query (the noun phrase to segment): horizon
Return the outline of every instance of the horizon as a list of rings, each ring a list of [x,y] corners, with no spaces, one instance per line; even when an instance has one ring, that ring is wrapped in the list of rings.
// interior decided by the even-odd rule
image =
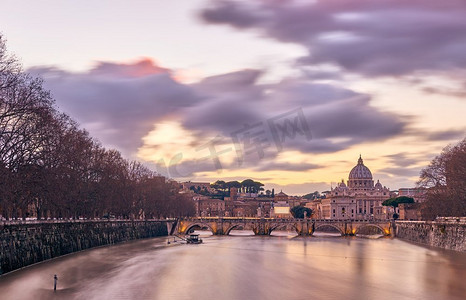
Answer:
[[[0,28],[7,41],[8,51],[22,60],[25,71],[43,78],[45,87],[51,91],[58,107],[85,128],[107,148],[116,148],[127,158],[137,160],[163,175],[181,182],[190,181],[207,182],[236,180],[250,178],[264,183],[268,189],[283,190],[286,194],[300,195],[328,190],[332,184],[345,180],[360,154],[376,180],[392,190],[415,187],[420,171],[449,144],[455,144],[465,137],[466,86],[464,67],[466,6],[453,0],[438,4],[434,1],[403,3],[391,0],[370,4],[365,0],[354,0],[352,5],[342,4],[335,0],[306,2],[302,1],[183,1],[175,3],[147,3],[129,6],[123,1],[64,3],[52,0],[45,3],[7,2],[0,14]]]

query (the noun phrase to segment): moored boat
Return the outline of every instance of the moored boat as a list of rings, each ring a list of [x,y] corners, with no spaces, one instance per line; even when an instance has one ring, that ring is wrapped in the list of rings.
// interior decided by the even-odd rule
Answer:
[[[202,239],[199,238],[199,234],[191,234],[190,236],[186,238],[186,242],[189,244],[199,244],[203,242]]]

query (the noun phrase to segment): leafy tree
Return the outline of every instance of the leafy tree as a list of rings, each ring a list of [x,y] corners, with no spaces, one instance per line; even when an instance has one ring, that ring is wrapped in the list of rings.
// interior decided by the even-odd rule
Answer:
[[[232,188],[239,188],[237,189],[241,188],[241,183],[238,181],[228,181],[230,182],[226,182],[226,186],[228,189],[228,194],[226,195],[230,196],[231,187]]]
[[[254,181],[251,179],[246,179],[241,182],[242,191],[245,193],[251,193],[254,185]]]
[[[317,191],[315,191],[315,192],[304,195],[303,198],[307,199],[312,200],[316,199],[320,197],[320,193]]]
[[[398,207],[399,204],[406,203],[414,203],[414,199],[410,197],[402,196],[396,198],[392,198],[385,200],[381,205],[388,206]]]
[[[211,187],[217,191],[217,192],[224,193],[226,191],[227,187],[227,185],[225,181],[221,180],[218,180],[212,184],[211,183]]]
[[[311,217],[312,213],[312,209],[298,205],[299,206],[295,206],[290,209],[290,212],[294,218],[298,218],[302,219],[304,218],[304,214],[306,213],[306,217],[309,218]]]

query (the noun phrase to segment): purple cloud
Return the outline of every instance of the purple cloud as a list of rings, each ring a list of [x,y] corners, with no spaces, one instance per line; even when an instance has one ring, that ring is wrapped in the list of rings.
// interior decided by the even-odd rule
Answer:
[[[36,67],[27,71],[42,76],[45,80],[45,86],[52,91],[54,97],[60,109],[69,114],[105,144],[117,148],[128,155],[134,153],[137,148],[142,145],[142,137],[152,130],[155,123],[184,107],[193,106],[200,100],[189,87],[175,81],[171,76],[169,70],[160,67],[151,61],[146,59],[127,64],[99,62],[95,68],[85,73],[73,73],[49,67]]]
[[[241,30],[254,30],[265,36],[283,42],[300,44],[308,49],[309,55],[299,60],[299,64],[333,63],[349,71],[370,76],[402,75],[424,70],[446,70],[466,67],[466,35],[466,3],[461,0],[436,1],[432,0],[413,0],[409,1],[397,0],[354,0],[350,1],[334,0],[319,0],[306,3],[302,1],[238,1],[212,1],[210,6],[200,12],[201,19],[210,24],[225,24]]]
[[[222,161],[222,168],[226,170],[240,169],[246,166],[253,166],[259,171],[282,169],[292,171],[302,171],[321,167],[310,163],[300,164],[275,161],[281,151],[299,151],[303,153],[331,153],[343,150],[358,144],[388,139],[406,134],[422,137],[426,140],[444,140],[461,134],[460,130],[437,132],[409,129],[414,119],[409,116],[387,112],[371,105],[371,96],[328,84],[316,83],[305,74],[301,77],[287,78],[277,83],[261,83],[260,78],[264,72],[260,70],[245,70],[208,77],[195,84],[184,84],[173,79],[170,69],[161,68],[147,59],[133,63],[114,63],[102,62],[88,72],[74,73],[48,67],[37,67],[28,71],[44,76],[46,87],[52,91],[59,107],[84,126],[106,146],[115,147],[128,156],[134,155],[143,143],[141,139],[154,129],[154,125],[167,120],[176,120],[197,139],[192,142],[193,152],[202,144],[218,136],[224,137],[219,149],[233,147],[232,134],[242,129],[246,125],[261,124],[268,147],[261,158],[258,152],[244,155],[242,165],[235,161],[226,164]],[[279,148],[275,143],[268,121],[275,117],[297,109],[301,111],[312,134],[312,140],[301,134],[287,138]],[[174,170],[169,161],[157,166],[157,170],[173,177],[178,174],[182,177],[191,176],[195,173],[218,170],[212,160],[195,160],[184,157]],[[163,145],[144,145],[156,154]]]
[[[103,62],[99,63],[96,68],[84,73],[73,73],[53,68],[37,67],[29,71],[44,77],[46,86],[51,90],[60,108],[72,116],[105,144],[113,146],[128,154],[134,153],[141,144],[141,139],[160,121],[173,116],[181,120],[182,126],[201,137],[214,137],[219,134],[228,138],[246,124],[250,125],[261,123],[266,126],[269,119],[297,108],[302,110],[311,128],[315,143],[310,143],[305,139],[292,139],[285,145],[285,149],[313,152],[334,152],[361,142],[386,138],[400,134],[407,124],[401,116],[381,111],[370,106],[370,97],[350,90],[329,85],[312,83],[306,77],[286,79],[276,84],[263,84],[258,81],[263,72],[258,70],[244,70],[206,78],[198,83],[189,85],[178,82],[172,78],[170,70],[159,67],[150,61],[144,60],[130,64],[122,64]],[[345,142],[332,142],[330,138],[345,138]],[[267,138],[272,139],[269,129]]]

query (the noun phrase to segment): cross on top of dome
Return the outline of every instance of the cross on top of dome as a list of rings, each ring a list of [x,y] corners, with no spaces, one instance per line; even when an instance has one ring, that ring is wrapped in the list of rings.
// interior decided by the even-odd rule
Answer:
[[[361,154],[360,155],[360,156],[358,160],[358,164],[362,164],[363,166],[363,160]]]
[[[358,164],[350,171],[349,177],[350,181],[352,179],[372,179],[372,174],[370,170],[363,164],[363,160],[361,154],[358,160]]]

